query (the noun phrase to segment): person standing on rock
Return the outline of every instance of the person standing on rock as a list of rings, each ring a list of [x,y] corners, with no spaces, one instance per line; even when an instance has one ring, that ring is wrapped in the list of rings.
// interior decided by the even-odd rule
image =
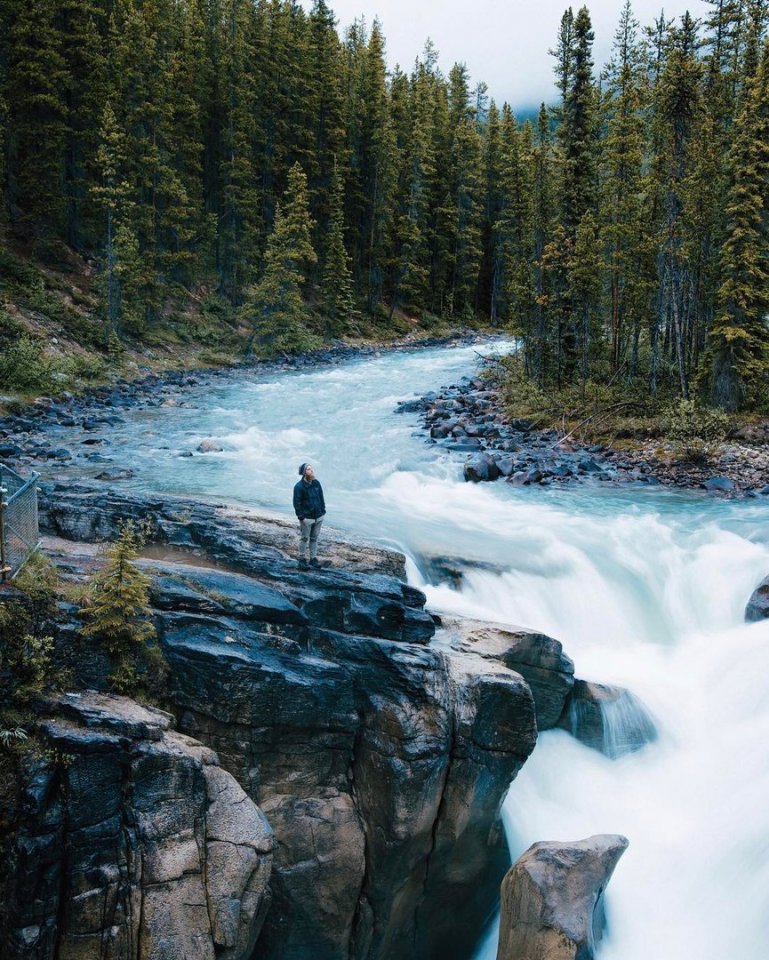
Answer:
[[[317,558],[318,539],[326,509],[322,486],[316,478],[311,464],[303,463],[299,468],[300,480],[294,485],[293,500],[294,509],[300,524],[300,547],[298,564],[300,569],[317,568],[321,566]]]

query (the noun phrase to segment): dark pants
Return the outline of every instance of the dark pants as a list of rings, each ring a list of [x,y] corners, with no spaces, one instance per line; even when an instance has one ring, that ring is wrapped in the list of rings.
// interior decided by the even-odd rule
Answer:
[[[313,559],[317,558],[317,544],[318,538],[323,521],[323,518],[316,519],[308,518],[299,521],[300,525],[300,547],[299,556],[301,560],[307,560],[308,544],[309,546],[309,558]]]

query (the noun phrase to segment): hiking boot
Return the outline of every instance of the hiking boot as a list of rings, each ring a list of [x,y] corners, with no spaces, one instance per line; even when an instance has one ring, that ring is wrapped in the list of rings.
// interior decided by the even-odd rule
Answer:
[[[308,571],[309,567],[307,560],[303,559],[299,559],[297,565],[299,570]]]
[[[315,569],[322,569],[323,565],[317,558],[314,558],[309,561],[309,566]]]

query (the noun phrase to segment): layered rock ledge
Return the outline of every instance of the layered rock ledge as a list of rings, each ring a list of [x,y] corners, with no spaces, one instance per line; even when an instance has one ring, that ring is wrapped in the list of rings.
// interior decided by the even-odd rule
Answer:
[[[289,555],[295,547],[293,524],[205,504],[137,497],[87,486],[49,488],[40,507],[51,554],[68,577],[79,579],[100,560],[90,542],[113,537],[123,517],[149,523],[154,540],[142,565],[152,577],[152,615],[171,670],[168,705],[182,733],[216,751],[223,770],[231,774],[270,822],[276,841],[270,888],[272,901],[253,955],[264,960],[382,960],[396,956],[466,959],[495,903],[509,859],[499,819],[500,802],[536,742],[535,698],[527,680],[501,656],[491,656],[469,643],[453,646],[431,642],[436,624],[424,607],[425,596],[400,580],[404,560],[400,554],[330,536],[325,542],[333,567],[319,572],[301,573]],[[59,640],[82,684],[103,685],[106,666],[78,640],[74,611],[63,607]],[[556,711],[540,697],[536,710]]]

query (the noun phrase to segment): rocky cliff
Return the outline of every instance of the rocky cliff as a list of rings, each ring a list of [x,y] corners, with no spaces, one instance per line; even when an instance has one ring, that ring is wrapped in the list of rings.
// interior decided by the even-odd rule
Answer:
[[[402,582],[403,558],[395,553],[329,536],[325,544],[333,566],[320,572],[300,573],[293,562],[294,532],[287,522],[179,500],[147,500],[85,487],[48,490],[40,507],[51,552],[68,577],[80,578],[98,561],[87,542],[113,537],[122,518],[150,521],[154,542],[143,562],[152,579],[152,603],[157,630],[171,668],[169,704],[181,732],[164,737],[191,737],[217,753],[217,775],[230,774],[267,818],[276,839],[269,889],[272,900],[253,953],[260,960],[382,960],[396,956],[466,958],[494,905],[509,860],[498,817],[501,800],[536,742],[537,719],[549,726],[560,713],[573,680],[572,667],[553,640],[476,625],[453,642],[434,639],[435,621],[424,609],[424,595]],[[69,660],[84,686],[104,685],[104,663],[79,645],[73,611],[63,606],[59,649],[79,652]],[[232,919],[226,944],[216,932],[211,941],[216,956],[231,956]]]
[[[209,748],[172,729],[172,716],[155,709],[142,707],[126,698],[90,693],[73,693],[47,705],[40,729],[46,753],[28,759],[23,768],[20,801],[21,825],[10,857],[16,876],[6,908],[4,956],[20,960],[90,960],[105,956],[113,960],[215,960],[249,960],[270,902],[269,882],[273,853],[273,833],[265,818]]]

